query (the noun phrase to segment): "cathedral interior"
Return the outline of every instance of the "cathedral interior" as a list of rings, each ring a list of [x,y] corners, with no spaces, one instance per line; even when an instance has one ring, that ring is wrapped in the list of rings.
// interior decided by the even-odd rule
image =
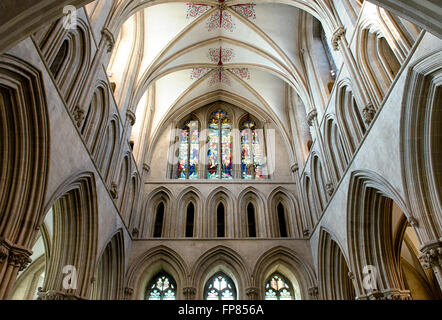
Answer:
[[[438,0],[413,1],[307,0],[185,0],[1,0],[0,12],[0,300],[438,300],[442,298],[442,6]]]

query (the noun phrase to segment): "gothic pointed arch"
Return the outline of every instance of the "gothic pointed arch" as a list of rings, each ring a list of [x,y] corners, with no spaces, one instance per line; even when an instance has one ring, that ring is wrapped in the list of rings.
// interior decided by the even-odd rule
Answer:
[[[309,289],[315,286],[316,280],[315,274],[310,264],[302,259],[301,256],[291,249],[284,246],[277,246],[263,253],[258,259],[254,267],[252,275],[254,280],[253,285],[258,290],[258,299],[264,299],[266,290],[265,285],[270,276],[276,273],[281,274],[290,281],[294,289],[294,300],[306,300],[315,299],[315,297],[309,295]]]
[[[349,272],[347,260],[343,254],[340,246],[330,233],[323,228],[321,228],[319,239],[318,259],[319,281],[319,293],[322,299],[329,300],[355,300],[355,292],[352,277],[354,275]]]
[[[125,245],[123,233],[121,229],[116,233],[114,234],[112,238],[107,244],[101,255],[100,259],[96,268],[94,279],[92,286],[91,295],[91,300],[119,300],[123,298],[124,294],[123,290],[124,282],[125,260]]]
[[[191,281],[197,289],[197,299],[203,299],[204,289],[207,281],[220,271],[230,277],[234,283],[237,291],[237,299],[242,300],[246,299],[244,293],[250,282],[250,275],[244,262],[240,255],[235,251],[224,246],[217,246],[204,253],[194,264],[191,270],[190,277]]]
[[[25,62],[7,55],[1,55],[0,60],[0,161],[0,211],[2,212],[0,220],[0,246],[5,253],[0,260],[0,284],[0,288],[11,287],[16,275],[16,271],[11,273],[11,277],[7,276],[6,270],[12,268],[4,266],[12,263],[16,244],[23,248],[28,248],[35,235],[36,222],[42,214],[42,210],[47,181],[49,150],[49,124],[46,97],[40,73],[33,67]],[[29,258],[29,253],[18,251],[14,254],[23,256],[21,268],[23,270]],[[29,228],[21,228],[22,224],[32,223]],[[1,290],[0,299],[9,293]]]
[[[268,198],[268,209],[273,218],[272,221],[272,234],[277,237],[282,236],[280,223],[282,222],[279,215],[284,214],[284,218],[286,223],[286,237],[301,238],[303,237],[304,223],[297,198],[285,188],[281,187],[276,187],[270,194]],[[281,210],[281,205],[282,207],[282,213]]]
[[[236,198],[230,190],[224,187],[219,187],[214,190],[207,196],[206,205],[206,217],[208,222],[208,226],[203,229],[203,234],[208,237],[218,237],[218,221],[217,217],[218,213],[217,210],[221,203],[224,210],[224,237],[233,237],[237,236],[238,232],[238,222],[236,218],[234,213],[236,212],[237,208]]]
[[[126,287],[130,289],[128,294],[126,295],[126,299],[131,300],[144,300],[147,286],[156,275],[165,273],[171,276],[176,284],[176,296],[178,300],[184,299],[184,288],[188,286],[189,269],[186,263],[181,256],[177,252],[166,246],[157,246],[139,255],[129,267],[127,273]]]
[[[347,235],[348,239],[350,268],[355,276],[355,291],[358,299],[410,299],[410,294],[405,288],[403,276],[400,270],[399,263],[394,255],[392,231],[392,213],[393,205],[396,204],[408,219],[412,220],[407,206],[398,192],[382,177],[373,171],[360,170],[352,172],[349,187],[347,213]],[[376,271],[372,278],[373,282],[369,285],[364,284],[365,276],[373,270]]]
[[[196,187],[190,187],[183,190],[177,198],[177,215],[175,218],[177,222],[176,226],[175,235],[178,237],[199,237],[200,232],[201,228],[200,221],[203,221],[202,214],[204,210],[203,205],[203,197],[201,193]]]
[[[39,299],[50,299],[54,294],[69,299],[87,299],[89,295],[97,257],[98,227],[98,212],[95,177],[93,173],[85,172],[74,175],[68,179],[54,192],[45,208],[46,213],[52,208],[54,219],[54,230],[52,250],[48,263],[46,279],[42,291],[39,295]],[[67,266],[72,266],[69,270],[72,277],[69,287],[63,284]],[[71,235],[66,238],[66,234]]]
[[[145,201],[142,218],[140,221],[140,225],[139,229],[143,238],[150,238],[154,236],[154,235],[159,233],[154,231],[159,228],[159,223],[158,219],[160,213],[159,210],[162,210],[161,226],[161,230],[165,230],[158,235],[161,236],[165,236],[169,234],[168,224],[170,220],[169,213],[173,212],[174,207],[173,203],[174,203],[175,198],[169,189],[161,187],[154,190],[150,193]],[[162,205],[162,209],[158,209],[160,205]]]
[[[261,193],[256,189],[252,187],[248,187],[241,192],[238,197],[238,202],[240,233],[240,237],[265,237],[270,234],[270,230],[267,212],[266,204]]]

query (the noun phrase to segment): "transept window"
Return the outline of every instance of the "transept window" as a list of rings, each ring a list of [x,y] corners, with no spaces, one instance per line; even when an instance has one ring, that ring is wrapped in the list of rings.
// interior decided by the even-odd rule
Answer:
[[[241,147],[242,169],[242,179],[263,179],[263,157],[261,141],[261,137],[254,121],[248,120],[243,123],[241,127]]]
[[[216,274],[211,278],[209,280],[206,284],[204,292],[204,296],[205,300],[236,300],[236,289],[235,285],[231,279],[223,273],[221,272]]]
[[[268,281],[265,286],[265,300],[293,300],[294,296],[293,289],[289,281],[279,274],[275,273],[277,274],[272,275]]]
[[[148,286],[146,292],[146,300],[176,300],[176,296],[177,288],[175,281],[172,277],[165,273],[162,273],[155,276]]]
[[[198,177],[199,146],[199,130],[197,121],[187,121],[181,131],[180,136],[179,158],[178,163],[178,170],[177,174],[179,179],[197,179]]]
[[[209,121],[208,139],[209,143],[208,160],[208,179],[233,179],[232,160],[232,137],[231,133],[232,129],[232,125],[230,120],[225,112],[220,110],[212,114]]]

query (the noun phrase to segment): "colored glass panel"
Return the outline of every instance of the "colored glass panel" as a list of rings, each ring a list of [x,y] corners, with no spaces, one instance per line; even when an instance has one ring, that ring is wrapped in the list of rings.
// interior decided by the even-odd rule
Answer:
[[[182,131],[181,129],[180,138],[179,152],[178,167],[178,178],[181,179],[186,179],[187,175],[187,164],[188,158],[189,136],[189,129],[185,127]]]
[[[219,273],[211,278],[206,285],[205,290],[205,296],[204,294],[206,300],[235,300],[236,298],[235,287],[233,283],[230,278],[221,273]]]
[[[179,179],[197,179],[198,177],[199,146],[199,138],[198,121],[188,121],[180,132],[178,164],[178,170],[177,174]]]
[[[208,179],[214,179],[219,178],[218,168],[219,158],[219,121],[217,117],[212,117],[209,122],[208,139],[209,148],[208,155]]]
[[[196,179],[198,178],[199,146],[199,138],[198,123],[194,121],[192,121],[190,125],[190,139],[189,162],[189,179]]]
[[[176,288],[174,282],[166,275],[160,275],[153,281],[149,287],[150,289],[147,294],[148,300],[176,300]]]
[[[292,290],[291,289],[287,281],[281,276],[277,274],[274,274],[271,278],[266,284],[266,288],[265,299],[268,300],[293,300]]]
[[[263,152],[260,132],[256,128],[256,124],[252,121],[247,121],[242,124],[241,139],[241,146],[242,168],[242,179],[263,179]]]
[[[230,121],[225,117],[222,121],[221,137],[222,141],[222,179],[233,179],[232,166],[232,153],[231,155],[232,145],[231,126]]]

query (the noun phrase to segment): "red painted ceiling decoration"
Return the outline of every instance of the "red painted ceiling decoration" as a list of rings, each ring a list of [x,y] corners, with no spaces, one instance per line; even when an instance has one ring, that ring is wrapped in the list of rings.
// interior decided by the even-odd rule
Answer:
[[[218,10],[211,15],[207,21],[206,25],[209,32],[214,30],[223,28],[228,31],[232,32],[235,30],[236,26],[233,20],[232,15],[225,9],[228,7],[235,11],[247,19],[252,20],[256,20],[255,4],[251,3],[229,6],[225,4],[225,0],[218,0],[219,4],[218,6]],[[195,18],[195,19],[199,17],[211,9],[212,9],[212,6],[208,5],[191,3],[187,3],[187,18]]]
[[[194,68],[191,72],[191,78],[192,80],[196,80],[200,79],[206,75],[206,74],[212,70],[213,69],[207,68]]]
[[[187,3],[187,19],[191,18],[195,18],[195,19],[199,17],[208,11],[212,8],[212,6],[206,5],[201,4]]]
[[[214,84],[221,83],[231,86],[231,80],[230,78],[223,67],[219,67],[212,75],[209,82],[209,86],[213,86]]]
[[[222,9],[221,9],[212,14],[207,23],[208,32],[218,29],[222,28],[228,31],[232,32],[235,30],[236,26],[230,13]]]
[[[233,59],[235,55],[234,50],[233,48],[224,48],[220,47],[218,48],[210,48],[208,53],[208,57],[211,62],[216,63],[220,66],[221,66],[225,63],[229,62]]]
[[[241,15],[247,19],[252,20],[256,20],[256,15],[255,8],[256,4],[250,3],[248,4],[243,4],[231,6],[231,8]]]
[[[251,76],[250,77],[250,72],[248,68],[234,68],[230,70],[237,76],[242,79],[246,80],[250,80]]]

